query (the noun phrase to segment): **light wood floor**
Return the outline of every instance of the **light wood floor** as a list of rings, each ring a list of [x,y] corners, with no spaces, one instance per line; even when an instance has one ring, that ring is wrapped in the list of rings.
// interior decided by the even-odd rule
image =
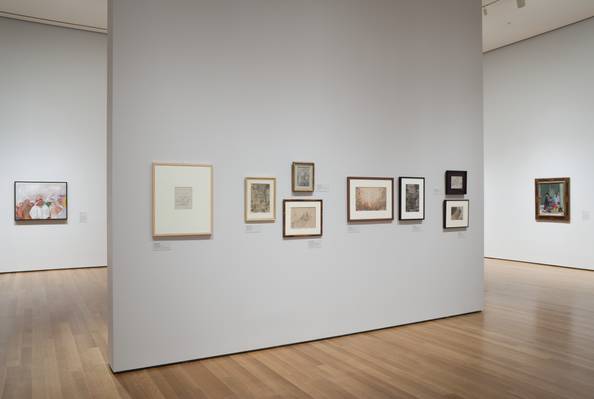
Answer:
[[[7,398],[346,398],[594,398],[594,272],[486,260],[486,305],[485,312],[327,340],[113,375],[106,364],[107,333],[106,268],[22,273],[0,275],[0,397]]]

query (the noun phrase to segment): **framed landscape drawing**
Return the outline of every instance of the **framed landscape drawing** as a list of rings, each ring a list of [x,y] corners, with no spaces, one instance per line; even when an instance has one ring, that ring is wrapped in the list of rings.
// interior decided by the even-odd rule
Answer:
[[[244,218],[246,223],[269,222],[274,222],[276,217],[276,179],[271,177],[245,177],[244,208]]]
[[[287,238],[294,237],[322,237],[323,213],[323,204],[322,200],[312,199],[292,199],[283,201],[283,237]]]
[[[315,167],[314,163],[310,162],[292,162],[292,192],[313,192],[315,185]]]
[[[444,229],[459,228],[465,228],[469,227],[469,200],[444,200],[443,207],[443,225]]]
[[[67,182],[22,181],[14,181],[14,219],[18,222],[36,221],[43,220],[65,221],[68,217],[68,193]]]
[[[445,189],[447,195],[467,195],[467,171],[453,171],[449,170],[451,171],[446,171],[446,176],[445,180],[446,190]]]
[[[176,236],[202,236],[212,234],[212,166],[199,164],[159,163],[153,163],[153,230],[152,234],[154,238]]]
[[[394,219],[393,206],[393,201],[394,187],[393,189],[394,178],[384,177],[347,177],[347,218],[348,222],[364,221],[390,221]]]
[[[399,214],[399,220],[424,220],[425,216],[425,179],[422,177],[399,177],[399,195],[400,199]]]
[[[535,212],[536,220],[547,221],[555,221],[570,222],[570,177],[564,177],[562,178],[547,178],[535,179]]]

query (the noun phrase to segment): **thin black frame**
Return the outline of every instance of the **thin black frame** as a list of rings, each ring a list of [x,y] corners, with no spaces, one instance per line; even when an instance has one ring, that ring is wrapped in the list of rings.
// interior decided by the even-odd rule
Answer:
[[[420,221],[425,220],[425,208],[426,204],[425,199],[425,177],[415,177],[403,176],[399,178],[399,220],[404,221]],[[402,219],[403,208],[403,203],[402,199],[403,189],[402,184],[403,179],[413,179],[422,180],[423,190],[423,207],[422,218],[408,218]]]
[[[283,222],[282,226],[283,230],[283,238],[293,238],[322,237],[323,233],[323,199],[283,199]],[[290,235],[286,234],[286,209],[287,211],[286,204],[289,202],[320,202],[320,234],[295,235],[294,234]]]
[[[467,195],[467,175],[468,175],[467,171],[453,170],[447,170],[445,174],[445,189],[446,195]],[[463,189],[453,189],[450,184],[452,176],[463,176]]]
[[[453,229],[464,229],[469,228],[470,218],[470,214],[469,199],[445,199],[443,202],[443,228],[448,230]],[[446,218],[447,202],[465,202],[467,203],[468,213],[467,222],[465,226],[453,227],[447,227],[446,222]]]
[[[13,205],[14,219],[15,222],[22,223],[33,222],[33,223],[41,221],[68,221],[68,210],[69,206],[68,203],[69,199],[68,188],[68,182],[62,181],[14,181],[14,201]],[[16,189],[18,183],[30,183],[34,184],[35,183],[40,184],[38,183],[47,184],[64,184],[66,189],[66,218],[52,219],[17,219],[16,210],[17,199],[16,198]]]

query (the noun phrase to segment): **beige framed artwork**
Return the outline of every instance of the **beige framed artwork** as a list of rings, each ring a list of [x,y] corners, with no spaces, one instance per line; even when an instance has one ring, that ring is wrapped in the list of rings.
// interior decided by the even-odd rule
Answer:
[[[255,223],[274,222],[276,218],[276,178],[270,177],[245,177],[244,200],[244,219],[246,223]]]
[[[312,162],[293,162],[291,170],[292,176],[292,192],[313,192],[315,185],[315,164]]]
[[[212,186],[213,182],[212,165],[197,164],[165,163],[154,162],[152,166],[153,178],[153,229],[152,234],[154,238],[164,237],[205,236],[212,234],[213,207],[212,202],[213,193]]]

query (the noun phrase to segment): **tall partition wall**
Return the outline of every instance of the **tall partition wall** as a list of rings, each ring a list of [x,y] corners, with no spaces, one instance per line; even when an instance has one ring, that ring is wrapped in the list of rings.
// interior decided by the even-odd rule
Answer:
[[[187,1],[128,0],[111,3],[111,62],[110,202],[111,366],[117,371],[238,352],[387,327],[482,310],[483,303],[483,204],[482,72],[480,3],[473,1],[397,1],[369,0],[280,1],[272,0]],[[152,162],[212,165],[212,234],[189,237],[152,237]],[[418,221],[347,222],[347,176],[393,177],[416,176],[425,177],[425,220]],[[323,236],[283,238],[283,199],[323,199]],[[246,224],[244,217],[244,178],[257,176],[276,177],[276,222]],[[449,199],[470,199],[470,226],[465,229],[443,229],[444,174],[447,169],[468,171],[468,194]],[[315,162],[314,192],[291,192],[291,162]],[[395,215],[398,205],[398,190],[395,186]],[[191,191],[185,186],[178,191],[184,196]]]

